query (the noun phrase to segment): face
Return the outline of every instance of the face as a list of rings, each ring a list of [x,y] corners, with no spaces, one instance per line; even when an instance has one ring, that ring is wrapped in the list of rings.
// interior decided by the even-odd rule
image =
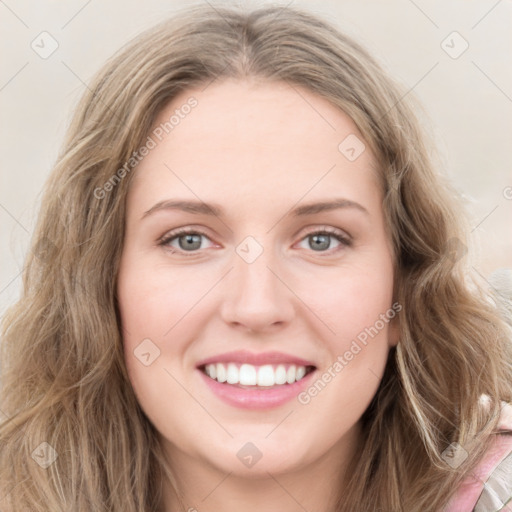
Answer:
[[[171,461],[196,463],[219,471],[249,476],[297,470],[321,462],[332,467],[357,447],[360,419],[379,386],[390,347],[397,342],[393,287],[393,259],[382,208],[382,197],[375,159],[351,119],[324,99],[304,89],[282,83],[262,83],[228,80],[180,93],[161,113],[150,136],[157,143],[139,163],[127,199],[126,233],[117,285],[126,364],[134,391],[144,412],[159,432]],[[160,127],[176,113],[180,119],[166,134]],[[193,108],[182,108],[192,96],[197,102]]]

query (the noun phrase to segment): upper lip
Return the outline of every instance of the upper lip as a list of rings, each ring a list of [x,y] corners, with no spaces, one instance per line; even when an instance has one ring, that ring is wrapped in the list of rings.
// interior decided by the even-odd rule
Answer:
[[[259,353],[255,353],[244,350],[238,350],[216,355],[200,361],[197,365],[198,368],[209,364],[220,363],[227,363],[231,362],[244,364],[243,363],[259,366],[267,364],[272,364],[287,363],[302,366],[315,366],[312,362],[289,354],[275,351],[271,351]]]

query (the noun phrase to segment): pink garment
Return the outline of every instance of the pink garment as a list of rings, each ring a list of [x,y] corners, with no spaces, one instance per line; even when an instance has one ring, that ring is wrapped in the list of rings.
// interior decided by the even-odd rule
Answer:
[[[483,459],[472,475],[466,478],[443,512],[472,512],[484,488],[484,484],[494,470],[512,451],[512,435],[504,435],[495,435],[493,443]],[[512,430],[512,406],[504,402],[499,424],[498,426],[500,430]],[[500,512],[512,512],[512,503],[508,503],[506,507],[501,509]]]

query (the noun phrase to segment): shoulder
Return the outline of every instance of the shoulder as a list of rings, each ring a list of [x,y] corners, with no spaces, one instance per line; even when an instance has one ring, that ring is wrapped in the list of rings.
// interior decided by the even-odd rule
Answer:
[[[507,455],[496,467],[489,476],[485,483],[474,509],[474,512],[512,512],[512,445]]]
[[[512,408],[510,404],[503,403],[502,411],[498,428],[504,432],[496,436],[490,448],[472,476],[468,477],[462,484],[444,512],[512,512]]]

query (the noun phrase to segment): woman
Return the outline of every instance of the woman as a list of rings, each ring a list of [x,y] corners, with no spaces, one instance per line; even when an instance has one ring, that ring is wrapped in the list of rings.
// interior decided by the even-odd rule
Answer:
[[[453,194],[437,173],[407,97],[362,48],[320,19],[297,9],[270,7],[247,13],[227,8],[194,7],[139,36],[105,65],[80,103],[60,157],[48,183],[24,279],[24,294],[4,319],[1,405],[8,418],[0,428],[1,510],[216,511],[431,511],[503,510],[510,487],[512,372],[511,331],[486,292],[473,285],[464,266],[467,237]]]

